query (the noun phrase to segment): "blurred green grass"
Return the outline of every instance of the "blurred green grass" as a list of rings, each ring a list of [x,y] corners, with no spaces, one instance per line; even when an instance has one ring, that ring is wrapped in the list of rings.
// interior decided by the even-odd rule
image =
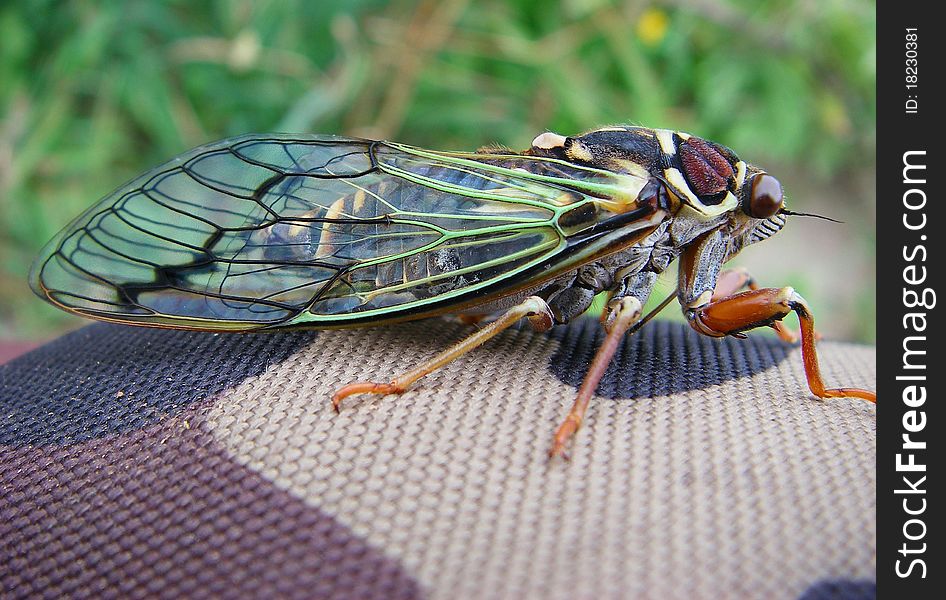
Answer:
[[[747,253],[746,261],[764,284],[796,286],[815,305],[820,330],[830,336],[866,341],[874,340],[875,11],[873,1],[857,0],[812,3],[717,0],[662,2],[571,0],[556,3],[521,0],[415,0],[327,2],[284,2],[23,1],[0,4],[0,337],[41,338],[77,326],[80,322],[33,297],[26,283],[30,263],[40,247],[74,216],[124,181],[186,149],[214,139],[252,131],[325,132],[391,139],[439,149],[468,149],[498,143],[522,149],[542,130],[575,133],[604,124],[629,123],[686,130],[725,144],[783,179],[792,208],[823,213],[846,221],[843,226],[794,219],[780,236]]]

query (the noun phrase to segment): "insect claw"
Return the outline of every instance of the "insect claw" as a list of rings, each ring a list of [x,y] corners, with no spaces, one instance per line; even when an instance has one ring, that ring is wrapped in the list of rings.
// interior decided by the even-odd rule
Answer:
[[[331,401],[333,408],[336,414],[340,414],[340,406],[342,399],[346,396],[340,395],[341,389],[332,397]]]
[[[581,417],[571,412],[554,435],[552,445],[549,451],[549,458],[553,460],[556,456],[560,456],[566,461],[570,460],[569,456],[566,450],[566,445],[572,438],[577,431],[581,423]]]
[[[563,444],[557,442],[549,449],[548,454],[549,460],[554,460],[556,457],[560,457],[567,462],[570,462],[570,454],[566,450],[564,444]]]

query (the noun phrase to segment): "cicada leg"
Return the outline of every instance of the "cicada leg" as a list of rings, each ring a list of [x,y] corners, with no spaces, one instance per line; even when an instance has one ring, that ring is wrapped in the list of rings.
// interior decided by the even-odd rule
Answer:
[[[802,353],[807,382],[812,393],[819,398],[855,397],[876,403],[876,393],[858,388],[827,388],[821,375],[815,345],[816,338],[813,316],[805,300],[790,287],[780,288],[762,288],[740,293],[716,300],[686,311],[691,326],[701,333],[716,337],[737,334],[742,331],[772,324],[779,321],[793,311],[797,314],[800,326]]]
[[[597,352],[578,391],[577,397],[569,413],[556,432],[549,453],[550,458],[565,454],[565,447],[572,436],[576,433],[582,422],[591,398],[626,332],[640,319],[642,312],[642,304],[638,299],[628,296],[609,302],[607,317],[604,322],[607,333],[606,338]]]
[[[386,383],[372,382],[355,382],[341,387],[332,397],[333,406],[338,411],[341,401],[348,396],[363,393],[386,394],[395,394],[404,393],[415,381],[449,363],[486,342],[523,318],[528,318],[533,327],[539,331],[548,330],[554,323],[552,313],[544,300],[535,296],[531,296],[509,310],[497,319],[450,348]]]
[[[720,274],[712,298],[715,301],[731,296],[744,289],[755,290],[761,289],[753,276],[743,266],[724,270]],[[798,334],[792,330],[781,321],[776,321],[770,325],[783,341],[794,344],[798,341]],[[820,335],[815,332],[816,339],[821,339]]]
[[[478,314],[461,314],[457,315],[457,319],[462,323],[466,325],[479,325],[483,321],[488,318],[489,315],[476,313]]]
[[[606,297],[602,311],[599,317],[599,321],[602,326],[607,326],[608,321],[611,317],[612,312],[611,307],[611,300],[613,297],[615,292],[613,291],[604,292]]]

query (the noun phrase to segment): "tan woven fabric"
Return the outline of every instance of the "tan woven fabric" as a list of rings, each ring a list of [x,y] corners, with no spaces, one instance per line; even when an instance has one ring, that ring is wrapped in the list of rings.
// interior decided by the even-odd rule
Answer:
[[[460,336],[463,328],[432,322],[372,331],[333,332],[233,391],[208,414],[207,425],[237,459],[300,498],[328,512],[408,567],[433,598],[483,597],[512,598],[790,598],[800,596],[814,581],[845,577],[874,578],[874,408],[859,400],[819,402],[808,396],[798,351],[775,369],[690,392],[637,400],[595,399],[568,463],[545,458],[552,434],[573,400],[576,390],[550,375],[547,367],[558,341],[526,330],[510,332],[496,342],[418,383],[414,391],[399,397],[352,397],[337,416],[326,401],[332,390],[355,379],[385,380]],[[874,385],[874,352],[861,346],[825,343],[821,345],[828,381]]]
[[[600,336],[597,322],[584,321],[543,334],[513,329],[397,396],[349,398],[336,415],[328,403],[333,390],[356,379],[385,380],[461,338],[469,327],[443,319],[371,330],[236,336],[93,325],[0,368],[0,398],[5,419],[0,442],[0,590],[13,597],[559,598],[870,598],[875,566],[875,408],[860,400],[815,401],[807,392],[798,349],[765,336],[721,341],[698,337],[679,323],[652,323],[625,344],[601,385],[567,462],[546,457],[552,433],[566,413]],[[863,346],[825,342],[819,347],[828,384],[875,386],[874,350]]]

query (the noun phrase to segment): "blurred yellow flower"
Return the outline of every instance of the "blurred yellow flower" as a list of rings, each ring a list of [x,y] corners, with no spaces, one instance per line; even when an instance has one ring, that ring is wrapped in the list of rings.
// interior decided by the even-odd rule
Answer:
[[[636,30],[638,36],[644,44],[652,46],[660,42],[666,35],[669,24],[669,18],[666,12],[656,8],[648,8],[641,16],[637,23]]]
[[[823,126],[830,134],[840,137],[846,137],[852,133],[853,127],[845,106],[843,102],[837,95],[829,93],[822,96],[818,104],[819,109],[818,113]]]

